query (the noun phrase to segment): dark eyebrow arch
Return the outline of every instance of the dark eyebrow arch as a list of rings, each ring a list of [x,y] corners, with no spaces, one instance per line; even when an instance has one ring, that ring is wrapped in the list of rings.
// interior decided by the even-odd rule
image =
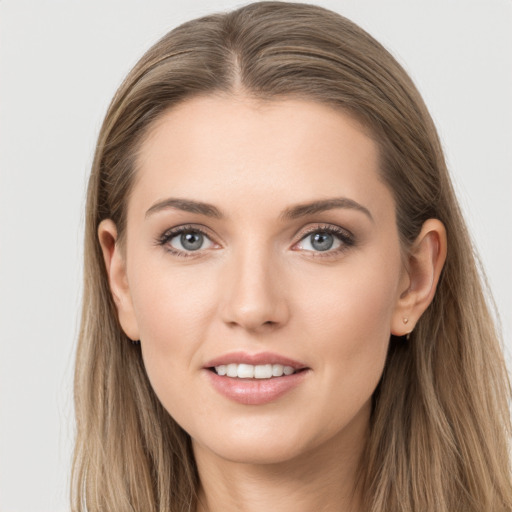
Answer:
[[[151,215],[165,209],[176,209],[192,213],[195,213],[219,219],[223,217],[223,216],[219,209],[214,206],[207,203],[184,199],[176,198],[167,198],[156,203],[147,210],[145,216],[146,218]]]
[[[354,209],[362,212],[374,223],[374,219],[369,210],[352,199],[343,198],[333,198],[322,200],[318,200],[307,203],[297,205],[286,209],[279,217],[283,220],[291,220],[322,212],[339,208]],[[169,198],[156,202],[146,211],[145,218],[162,210],[171,208],[193,213],[199,214],[214,218],[220,219],[224,217],[220,210],[214,206],[210,204],[202,202],[177,198]]]
[[[353,200],[348,198],[340,197],[314,201],[307,203],[301,204],[288,208],[280,215],[283,220],[291,220],[326,211],[341,208],[357,210],[363,213],[374,223],[374,219],[369,210],[365,207]]]

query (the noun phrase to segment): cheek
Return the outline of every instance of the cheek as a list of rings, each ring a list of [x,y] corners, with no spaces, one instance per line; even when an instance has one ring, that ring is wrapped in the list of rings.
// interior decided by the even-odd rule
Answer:
[[[328,329],[334,334],[338,332],[349,332],[354,334],[349,337],[356,339],[365,333],[382,331],[389,335],[390,321],[397,299],[397,286],[399,275],[399,264],[379,264],[371,259],[358,261],[354,257],[354,264],[350,262],[337,268],[324,269],[320,272],[302,274],[310,277],[298,281],[294,294],[303,298],[296,302],[300,310],[299,317],[307,318],[312,328],[318,330]]]
[[[199,358],[202,346],[214,317],[216,300],[214,279],[190,269],[176,271],[165,262],[158,259],[152,266],[147,265],[142,272],[134,272],[130,284],[135,313],[139,329],[144,363],[149,378],[156,393],[167,408],[172,409],[180,399],[182,388],[191,372],[197,371],[202,362]]]
[[[142,338],[153,344],[162,345],[162,349],[167,346],[171,348],[182,340],[187,339],[186,345],[192,348],[195,343],[201,341],[196,339],[208,323],[209,318],[213,315],[215,301],[214,276],[209,275],[204,270],[198,271],[193,267],[177,269],[163,258],[153,258],[157,261],[146,266],[143,272],[136,270],[130,282],[130,286],[134,308]]]
[[[343,375],[343,382],[350,382],[353,390],[361,390],[362,394],[372,393],[380,378],[386,357],[390,336],[390,326],[396,300],[399,265],[390,265],[386,268],[376,262],[366,264],[341,266],[337,271],[325,276],[315,275],[316,279],[297,290],[297,294],[303,297],[298,316],[301,322],[300,328],[305,334],[305,340],[312,340],[317,349],[313,354],[316,366],[321,368],[327,379],[340,382]]]

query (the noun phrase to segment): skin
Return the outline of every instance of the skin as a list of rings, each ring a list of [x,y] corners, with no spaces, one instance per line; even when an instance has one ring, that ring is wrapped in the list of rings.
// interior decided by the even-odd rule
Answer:
[[[429,219],[412,248],[404,258],[397,233],[393,195],[379,177],[379,156],[376,144],[355,120],[323,104],[301,100],[259,101],[243,96],[208,96],[186,101],[158,119],[141,147],[136,180],[128,205],[125,245],[116,244],[117,234],[113,221],[102,221],[98,232],[121,324],[130,339],[140,339],[144,363],[153,387],[163,406],[191,436],[201,481],[199,510],[245,511],[360,510],[360,500],[355,476],[368,431],[371,397],[382,375],[390,334],[403,335],[411,331],[433,296],[446,253],[446,236],[441,222]],[[308,368],[299,385],[277,399],[262,405],[245,405],[226,398],[211,385],[205,364],[214,358],[236,351],[252,354],[271,352],[299,361]],[[179,244],[180,237],[161,239],[169,229],[185,225],[203,229],[208,236],[200,250],[185,252]],[[343,196],[365,209],[343,206],[294,217],[284,215],[298,205]],[[223,214],[220,218],[170,207],[154,207],[170,197],[211,204]],[[334,237],[334,249],[319,252],[311,243],[311,231],[324,232],[327,226],[350,233],[350,239]]]

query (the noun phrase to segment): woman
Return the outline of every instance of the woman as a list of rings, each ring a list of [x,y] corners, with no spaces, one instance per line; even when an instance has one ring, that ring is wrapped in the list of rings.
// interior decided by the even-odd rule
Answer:
[[[302,4],[262,2],[229,13],[195,20],[173,30],[144,55],[117,92],[102,126],[89,186],[87,209],[84,306],[75,380],[78,431],[73,480],[75,510],[213,511],[249,510],[454,511],[503,511],[512,509],[508,442],[510,438],[509,387],[497,336],[484,297],[469,238],[456,201],[433,123],[414,85],[394,59],[370,36],[347,20],[327,10]]]

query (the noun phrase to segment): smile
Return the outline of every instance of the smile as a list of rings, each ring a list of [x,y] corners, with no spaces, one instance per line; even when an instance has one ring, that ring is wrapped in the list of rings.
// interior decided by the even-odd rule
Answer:
[[[246,379],[269,379],[277,377],[288,376],[293,374],[297,371],[293,367],[280,364],[263,364],[259,365],[230,363],[232,364],[220,365],[216,366],[213,368],[216,374],[220,376],[225,376],[233,378]]]
[[[220,356],[207,362],[202,369],[207,370],[204,374],[215,391],[229,400],[245,405],[263,405],[277,400],[301,386],[301,383],[308,379],[311,368],[300,362],[281,355],[268,352],[256,354],[250,354],[243,352],[235,352]]]

